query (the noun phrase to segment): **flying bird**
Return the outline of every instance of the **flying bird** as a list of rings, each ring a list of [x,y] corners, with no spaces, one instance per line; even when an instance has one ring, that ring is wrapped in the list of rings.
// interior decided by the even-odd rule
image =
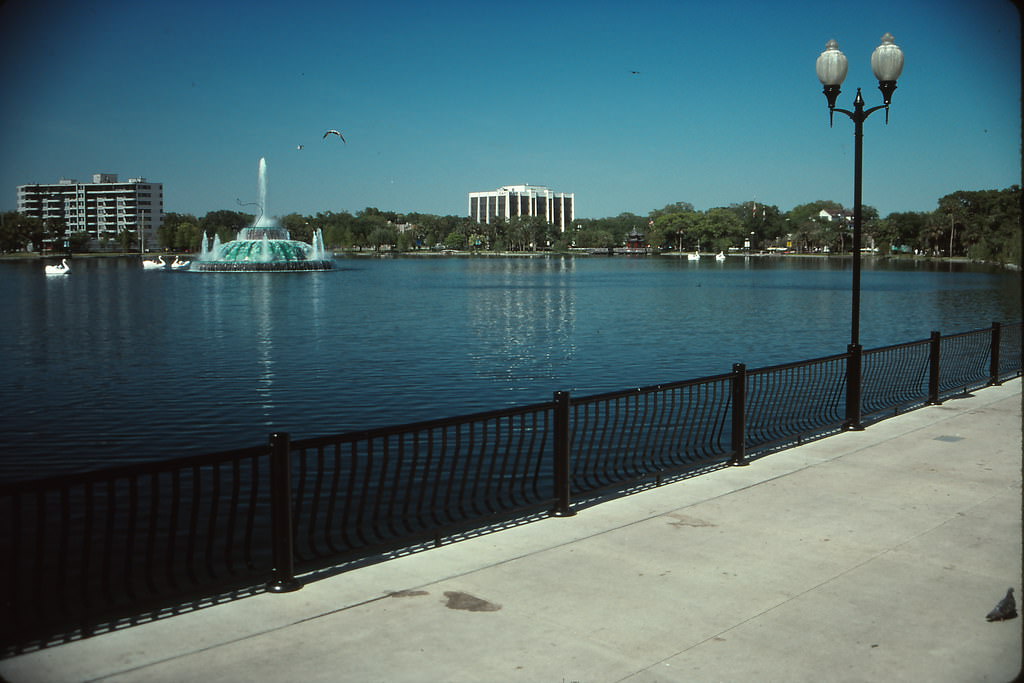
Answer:
[[[304,145],[300,144],[298,144],[296,149],[298,150],[302,150],[304,147]]]
[[[337,130],[333,129],[326,131],[322,138],[325,139],[330,135],[333,134],[338,136],[343,142],[347,142],[341,132]]]
[[[987,614],[986,619],[989,621],[1006,620],[1015,618],[1017,615],[1015,600],[1013,596],[1013,588],[1011,587],[999,603]]]

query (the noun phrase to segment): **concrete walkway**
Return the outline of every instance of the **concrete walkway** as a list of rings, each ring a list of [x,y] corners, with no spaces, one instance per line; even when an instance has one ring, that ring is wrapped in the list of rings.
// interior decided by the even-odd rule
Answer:
[[[1010,681],[1021,671],[1022,619],[988,623],[984,617],[1011,585],[1022,604],[1021,383],[1016,380],[870,426],[761,458],[748,467],[725,469],[588,508],[571,518],[551,518],[321,579],[290,595],[264,594],[0,661],[0,675],[12,683],[80,681],[522,681],[527,682],[666,681]]]

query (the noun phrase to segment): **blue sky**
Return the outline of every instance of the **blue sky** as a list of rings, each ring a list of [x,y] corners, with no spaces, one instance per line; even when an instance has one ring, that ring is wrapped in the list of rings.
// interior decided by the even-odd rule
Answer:
[[[1003,188],[1020,182],[1020,21],[1010,0],[868,0],[851,3],[702,1],[560,2],[413,1],[409,2],[182,2],[9,0],[0,7],[0,76],[5,96],[0,116],[0,211],[16,208],[16,185],[108,173],[165,183],[165,210],[198,214],[255,201],[259,157],[268,161],[270,215],[365,209],[464,215],[467,192],[526,182],[576,194],[577,217],[602,217],[630,211],[641,214],[681,200],[703,209],[757,199],[784,209],[822,198],[852,205],[853,124],[839,115],[832,130],[813,64],[829,38],[837,38],[851,65],[837,105],[850,109],[858,86],[869,106],[882,102],[868,61],[882,34],[890,31],[907,56],[886,127],[882,111],[865,123],[864,202],[882,212],[933,210],[940,196],[954,191]],[[320,138],[330,127],[343,131],[348,142]]]

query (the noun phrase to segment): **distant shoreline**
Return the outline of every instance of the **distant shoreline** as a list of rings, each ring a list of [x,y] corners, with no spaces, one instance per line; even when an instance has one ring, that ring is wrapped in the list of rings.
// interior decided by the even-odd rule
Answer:
[[[366,250],[362,251],[331,251],[332,258],[399,258],[410,257],[431,258],[435,257],[510,258],[585,257],[638,257],[679,258],[686,256],[689,252],[648,253],[641,250],[616,252],[610,255],[599,251],[585,250],[566,252],[545,251],[529,252],[503,252],[452,250],[435,251],[425,250],[402,252],[381,252]],[[1020,265],[1010,263],[1002,264],[971,259],[967,257],[940,257],[917,255],[886,256],[875,254],[864,254],[862,258],[913,262],[918,261],[941,263],[972,263],[997,266],[1016,271],[1021,269]],[[117,252],[85,252],[72,254],[71,258],[87,259],[98,258],[151,258],[159,255],[195,258],[195,253],[171,250],[144,254]],[[728,259],[747,258],[850,259],[851,254],[811,254],[758,252],[727,255]],[[36,252],[16,252],[7,254],[0,254],[0,261],[32,261],[55,260],[68,257],[63,253],[43,254]],[[714,253],[701,254],[702,258],[712,258]]]

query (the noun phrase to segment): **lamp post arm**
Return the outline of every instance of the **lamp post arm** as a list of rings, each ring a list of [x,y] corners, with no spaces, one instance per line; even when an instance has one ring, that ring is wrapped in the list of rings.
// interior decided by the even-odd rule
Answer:
[[[869,108],[862,113],[865,120],[868,116],[876,111],[883,109],[888,109],[888,105],[882,104],[884,105],[879,105]]]
[[[856,111],[852,111],[840,108],[831,108],[830,111],[845,114],[854,122],[866,120],[872,113],[882,109],[888,109],[888,105],[878,105],[865,110],[858,107]]]
[[[866,120],[868,116],[875,112],[879,110],[884,109],[886,113],[886,124],[888,124],[888,113],[889,109],[887,104],[875,106],[863,111],[862,116],[862,120]]]

